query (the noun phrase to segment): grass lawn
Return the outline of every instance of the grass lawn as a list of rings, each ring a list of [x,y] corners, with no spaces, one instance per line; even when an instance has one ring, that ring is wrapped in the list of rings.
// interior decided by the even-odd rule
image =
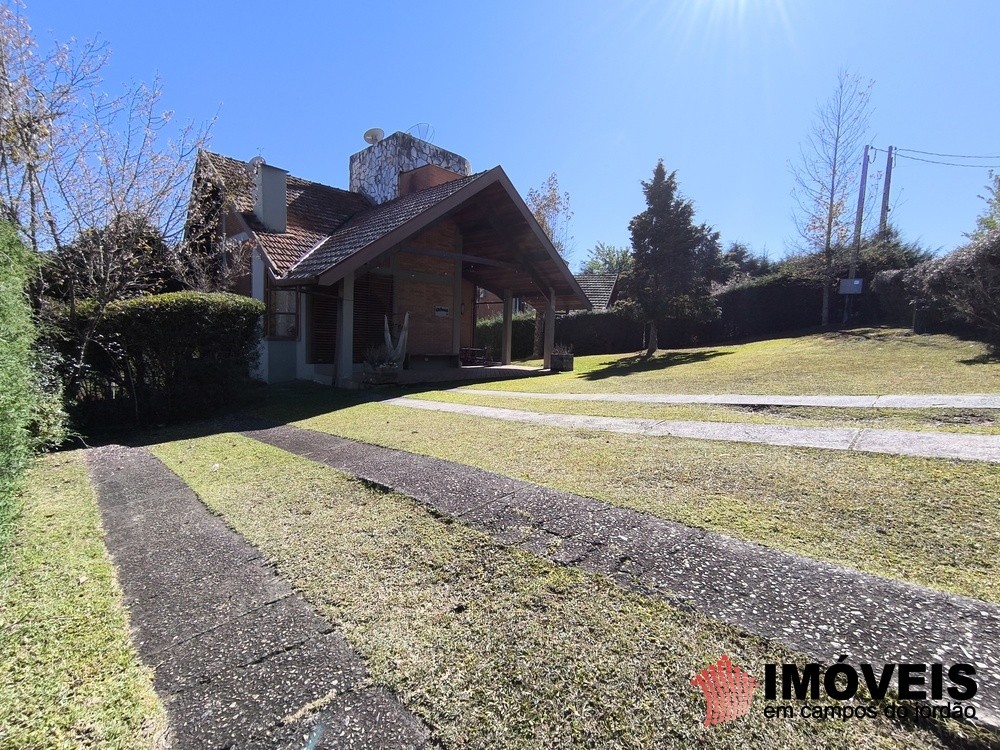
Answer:
[[[753,407],[749,406],[702,404],[673,405],[584,401],[565,401],[520,397],[476,395],[475,391],[431,390],[410,394],[414,398],[551,413],[665,420],[698,421],[826,427],[919,430],[976,434],[1000,434],[1000,410],[984,409],[896,409],[768,406]]]
[[[237,435],[223,434],[160,444],[152,449],[214,510],[267,555],[279,571],[323,611],[365,657],[375,681],[392,687],[409,707],[425,719],[448,748],[492,748],[589,747],[602,748],[715,747],[847,748],[940,747],[941,739],[928,731],[890,724],[886,719],[845,722],[764,719],[759,698],[748,717],[712,728],[702,727],[703,700],[689,682],[695,673],[724,653],[753,674],[762,675],[765,662],[795,660],[797,656],[686,610],[622,590],[606,578],[556,566],[521,551],[500,546],[481,533],[439,517],[405,496],[382,492],[320,465]],[[950,724],[945,732],[968,731]]]
[[[994,464],[617,434],[536,426],[357,401],[325,391],[307,391],[302,401],[326,399],[327,408],[312,404],[313,410],[327,412],[298,422],[302,426],[346,437],[454,461],[648,512],[673,520],[876,574],[995,602],[1000,601],[1000,565],[994,552],[1000,548],[1000,473]],[[290,396],[284,409],[274,405],[268,413],[290,419],[301,415]]]
[[[158,745],[165,716],[152,688],[148,671],[142,666],[130,642],[128,626],[113,568],[105,552],[95,498],[80,451],[39,458],[29,473],[10,542],[0,557],[0,748],[151,748]]]
[[[662,351],[648,361],[633,355],[600,355],[575,357],[575,372],[550,376],[483,384],[482,388],[546,392],[812,394],[858,395],[952,393],[1000,393],[1000,360],[982,343],[958,339],[949,335],[916,335],[906,329],[858,329],[847,331],[815,334],[743,344]]]

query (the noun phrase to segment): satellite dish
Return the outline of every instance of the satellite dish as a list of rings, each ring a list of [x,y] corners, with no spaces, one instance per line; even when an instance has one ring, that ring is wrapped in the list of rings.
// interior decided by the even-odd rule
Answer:
[[[414,125],[408,129],[407,133],[421,140],[428,142],[433,142],[435,132],[433,127],[430,123],[422,122]]]
[[[384,139],[384,131],[380,128],[372,128],[364,132],[363,137],[366,142],[373,145]]]
[[[258,155],[249,160],[247,169],[248,173],[252,176],[258,173],[261,166],[266,164],[266,162],[262,156]]]

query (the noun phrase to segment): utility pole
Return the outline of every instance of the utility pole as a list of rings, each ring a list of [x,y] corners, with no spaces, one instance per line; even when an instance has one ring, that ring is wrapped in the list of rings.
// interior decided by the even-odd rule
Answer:
[[[856,276],[856,270],[860,252],[864,205],[866,192],[866,186],[869,158],[869,152],[870,146],[866,145],[864,149],[857,208],[852,251],[849,270],[849,278],[853,280]]]
[[[887,227],[887,223],[889,207],[889,201],[891,177],[894,150],[894,146],[889,146],[888,151],[884,185],[879,229],[880,233],[884,233]]]
[[[849,279],[855,279],[860,251],[864,207],[869,159],[869,145],[865,145],[864,149],[854,232],[849,270]],[[852,295],[847,295],[845,300],[842,325],[846,326],[851,316],[853,299]]]

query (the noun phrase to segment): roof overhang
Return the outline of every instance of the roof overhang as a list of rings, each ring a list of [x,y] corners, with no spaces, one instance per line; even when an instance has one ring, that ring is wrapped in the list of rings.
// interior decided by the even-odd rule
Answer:
[[[498,295],[508,292],[537,308],[547,308],[550,289],[555,295],[557,309],[579,309],[591,307],[588,299],[567,266],[500,166],[484,173],[458,190],[337,263],[316,274],[276,280],[277,285],[331,285],[350,274],[371,265],[386,253],[405,248],[406,241],[438,222],[451,219],[457,223],[462,239],[461,252],[452,255],[463,262],[463,275]]]

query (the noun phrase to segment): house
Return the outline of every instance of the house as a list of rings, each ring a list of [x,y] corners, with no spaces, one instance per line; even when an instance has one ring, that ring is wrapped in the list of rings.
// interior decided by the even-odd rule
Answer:
[[[618,299],[618,285],[619,275],[615,273],[595,274],[582,274],[575,277],[594,310],[606,310],[611,308]]]
[[[553,343],[555,310],[589,308],[586,296],[500,166],[474,174],[466,158],[399,131],[350,156],[348,191],[294,177],[258,157],[247,163],[213,153],[199,153],[198,180],[211,182],[225,203],[217,233],[226,243],[242,243],[251,247],[250,275],[242,290],[265,303],[265,329],[257,375],[268,383],[300,379],[349,387],[357,382],[368,349],[383,342],[385,320],[398,328],[408,314],[408,363],[411,368],[438,361],[458,367],[460,350],[474,345],[474,306],[481,288],[502,298],[506,322],[501,362],[510,364],[511,310],[515,296],[546,313],[545,366],[549,365]]]

